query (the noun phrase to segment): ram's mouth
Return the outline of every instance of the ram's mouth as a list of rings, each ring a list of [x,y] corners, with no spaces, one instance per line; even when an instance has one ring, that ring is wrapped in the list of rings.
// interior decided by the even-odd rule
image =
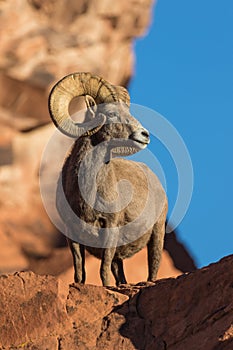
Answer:
[[[144,149],[149,143],[150,141],[149,132],[145,129],[144,129],[134,132],[130,135],[130,139],[133,141],[134,145],[140,149]]]
[[[145,140],[137,139],[132,139],[133,142],[136,147],[139,150],[145,149],[150,142],[150,140],[149,139]]]
[[[111,148],[111,154],[117,156],[129,156],[134,154],[146,148],[150,141],[149,136],[150,135],[145,136],[137,133],[133,133],[129,138],[130,139],[117,139],[111,142],[112,147]]]
[[[148,140],[143,140],[143,141],[139,139],[134,139],[133,141],[146,147],[150,142],[149,138]]]

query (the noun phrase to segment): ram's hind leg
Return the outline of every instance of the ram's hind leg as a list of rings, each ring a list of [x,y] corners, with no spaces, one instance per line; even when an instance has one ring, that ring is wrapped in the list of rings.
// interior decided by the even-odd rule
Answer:
[[[127,282],[124,273],[123,264],[123,260],[118,258],[113,260],[111,265],[111,269],[115,279],[116,283],[117,286],[121,284],[127,284]]]
[[[72,253],[74,268],[74,281],[77,283],[85,283],[85,277],[86,279],[85,270],[85,250],[84,246],[80,244],[69,239],[68,238],[68,243]]]
[[[165,224],[166,210],[164,215],[164,213],[163,212],[157,223],[154,225],[152,233],[149,241],[147,245],[148,257],[148,281],[155,281],[159,267],[161,259],[164,242],[165,228]]]
[[[112,263],[115,253],[116,248],[104,248],[102,252],[102,257],[100,271],[100,275],[102,282],[103,286],[109,286],[110,284],[110,275]]]

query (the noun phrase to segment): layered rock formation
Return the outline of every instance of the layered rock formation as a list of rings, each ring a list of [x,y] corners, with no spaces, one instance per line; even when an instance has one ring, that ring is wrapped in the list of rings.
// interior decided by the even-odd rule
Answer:
[[[0,67],[1,71],[0,80],[1,95],[0,100],[0,106],[8,111],[8,116],[2,111],[3,116],[11,125],[11,118],[15,119],[14,126],[20,129],[26,130],[49,121],[47,106],[47,93],[50,86],[61,77],[75,71],[90,71],[101,76],[115,84],[126,85],[132,74],[133,68],[133,57],[132,42],[135,37],[144,34],[150,19],[152,0],[131,0],[126,2],[122,0],[113,3],[109,0],[98,1],[90,0],[69,0],[69,4],[64,0],[10,0],[0,2]]]
[[[232,349],[233,343],[233,281],[232,276],[233,256],[229,256],[214,264],[190,274],[183,275],[177,278],[164,279],[148,286],[142,283],[137,285],[127,285],[116,288],[107,288],[90,285],[73,284],[69,286],[53,276],[41,276],[28,272],[0,276],[0,349],[10,350],[21,349],[46,350],[70,349],[147,349],[159,350],[164,349],[181,350],[185,349],[194,350],[211,350]]]

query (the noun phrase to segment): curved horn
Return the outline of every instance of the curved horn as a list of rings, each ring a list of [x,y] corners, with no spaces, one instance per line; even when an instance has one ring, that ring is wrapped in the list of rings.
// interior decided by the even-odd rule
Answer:
[[[127,89],[121,86],[115,86],[115,90],[117,94],[118,99],[123,101],[129,108],[130,105],[130,97],[128,92]]]
[[[105,122],[105,117],[102,113],[90,122],[79,124],[75,123],[71,118],[68,109],[71,100],[75,97],[89,95],[95,100],[97,104],[119,101],[119,95],[118,88],[110,84],[103,79],[97,76],[93,76],[89,73],[74,73],[63,77],[52,89],[49,98],[49,110],[51,118],[58,129],[65,134],[72,137],[78,137],[91,130],[96,129],[96,132]],[[125,93],[121,93],[123,100]]]

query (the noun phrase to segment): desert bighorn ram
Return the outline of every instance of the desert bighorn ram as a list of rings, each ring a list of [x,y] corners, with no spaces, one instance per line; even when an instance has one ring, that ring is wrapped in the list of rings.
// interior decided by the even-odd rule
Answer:
[[[111,270],[115,278],[117,285],[127,283],[123,269],[123,259],[133,255],[147,245],[148,253],[148,281],[155,280],[160,262],[164,238],[167,209],[167,201],[165,193],[158,179],[145,164],[132,161],[117,157],[133,154],[146,147],[149,142],[149,133],[129,112],[130,99],[127,90],[122,87],[112,85],[98,76],[93,76],[89,73],[74,73],[63,78],[52,89],[49,99],[49,109],[52,120],[59,130],[69,136],[76,138],[70,155],[66,158],[58,184],[57,195],[57,207],[59,214],[66,226],[68,240],[74,260],[75,282],[85,283],[85,249],[101,260],[100,276],[104,286],[109,285]],[[68,109],[72,99],[79,96],[84,96],[87,105],[86,120],[81,124],[76,123],[71,119]],[[63,202],[65,197],[69,208]]]

